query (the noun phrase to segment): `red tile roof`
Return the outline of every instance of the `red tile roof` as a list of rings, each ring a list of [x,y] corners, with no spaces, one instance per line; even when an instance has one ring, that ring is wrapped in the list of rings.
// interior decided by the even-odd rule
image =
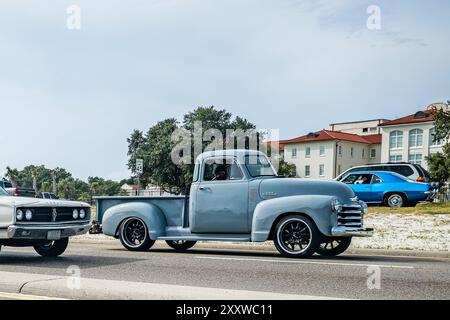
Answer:
[[[403,117],[389,121],[383,123],[378,126],[385,126],[403,124],[415,123],[428,122],[433,121],[433,115],[432,111],[428,110],[426,111],[420,111],[414,114]]]
[[[269,145],[273,143],[277,143],[278,142],[279,146],[279,151],[282,152],[284,151],[284,144],[281,142],[285,140],[279,140],[281,141],[269,141],[263,142],[267,145]]]
[[[381,143],[381,134],[378,134],[362,136],[355,134],[346,133],[338,131],[322,130],[317,132],[292,139],[286,140],[281,140],[279,144],[289,144],[296,143],[311,142],[333,140],[341,140],[360,143],[371,144],[377,144]]]

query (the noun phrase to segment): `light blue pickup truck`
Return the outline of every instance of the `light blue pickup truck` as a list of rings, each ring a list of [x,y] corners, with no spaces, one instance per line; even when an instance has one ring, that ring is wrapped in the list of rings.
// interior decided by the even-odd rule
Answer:
[[[188,250],[198,241],[260,242],[272,240],[280,253],[290,257],[308,257],[315,253],[331,256],[340,254],[349,247],[352,236],[371,236],[374,229],[363,228],[363,216],[367,211],[367,205],[356,198],[352,189],[341,182],[278,177],[266,155],[258,151],[246,150],[222,150],[202,153],[196,160],[190,196],[150,197],[97,197],[97,218],[101,223],[104,234],[119,238],[125,248],[134,251],[148,250],[156,240],[165,240],[169,246],[177,250]]]

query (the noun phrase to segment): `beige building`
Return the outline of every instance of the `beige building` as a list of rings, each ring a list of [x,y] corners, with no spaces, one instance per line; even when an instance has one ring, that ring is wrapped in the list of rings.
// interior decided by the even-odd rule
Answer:
[[[384,119],[372,119],[374,120],[356,121],[350,122],[336,123],[330,124],[330,131],[338,131],[342,132],[355,134],[360,135],[367,135],[380,134],[381,132],[379,125],[390,120]]]
[[[280,145],[284,150],[284,161],[295,164],[297,169],[297,176],[304,178],[331,179],[353,166],[380,162],[381,156],[381,134],[372,134],[360,135],[338,131],[326,130],[323,130],[289,140],[284,140],[280,141]],[[352,128],[349,126],[344,130],[361,130],[366,127]],[[358,126],[366,122],[355,122]],[[338,129],[341,124],[334,124]]]
[[[448,109],[448,105],[441,103],[436,103],[429,106],[423,111],[419,111],[414,114],[410,115],[390,121],[386,121],[379,125],[382,136],[381,162],[409,162],[422,165],[426,170],[428,166],[425,158],[429,155],[437,152],[441,152],[445,141],[434,141],[433,135],[434,133],[433,114],[432,110],[435,108],[441,108]]]

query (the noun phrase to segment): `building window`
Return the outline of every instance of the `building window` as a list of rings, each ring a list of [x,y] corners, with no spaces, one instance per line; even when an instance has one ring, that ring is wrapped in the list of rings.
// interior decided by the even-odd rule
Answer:
[[[398,162],[402,162],[402,155],[390,155],[389,158],[389,162],[398,163]]]
[[[390,132],[390,136],[389,143],[390,149],[398,149],[402,148],[403,138],[403,132],[398,130]]]
[[[363,133],[367,133],[368,132],[368,128],[363,128],[362,131]]]
[[[429,141],[430,146],[439,146],[443,145],[443,141],[441,140],[437,140],[436,142],[435,137],[436,132],[435,128],[433,128],[429,130],[430,142]]]
[[[370,158],[376,158],[376,149],[374,148],[373,147],[370,151]]]
[[[370,132],[376,132],[377,130],[377,128],[375,127],[371,127],[370,130]]]
[[[422,154],[410,154],[409,157],[408,161],[413,164],[418,164],[420,165],[422,161]]]
[[[305,177],[310,177],[310,165],[306,165],[305,168]]]
[[[338,152],[339,156],[342,156],[342,146],[338,146]]]
[[[319,176],[323,177],[325,175],[324,168],[325,170],[324,165],[324,164],[320,164],[319,167]]]
[[[292,148],[291,151],[291,157],[293,158],[297,158],[297,148]]]
[[[305,152],[305,157],[309,157],[307,158],[311,157],[311,148],[310,147],[306,147]]]
[[[353,159],[354,153],[354,149],[352,146],[351,148],[350,152],[351,150],[350,154]]]
[[[363,147],[362,152],[362,158],[365,158],[365,150]]]
[[[320,156],[325,156],[325,146],[320,146]]]
[[[413,129],[409,131],[409,147],[411,148],[418,147],[422,147],[423,143],[423,130],[421,129]]]

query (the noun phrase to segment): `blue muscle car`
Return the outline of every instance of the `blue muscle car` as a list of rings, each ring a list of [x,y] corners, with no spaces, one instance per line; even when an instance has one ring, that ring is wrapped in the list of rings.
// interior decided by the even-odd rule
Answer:
[[[350,186],[359,198],[367,203],[384,204],[390,207],[401,207],[407,205],[415,205],[417,202],[431,200],[433,193],[428,183],[424,183],[416,182],[398,174],[393,172],[377,171],[358,171],[347,174],[341,181]]]

